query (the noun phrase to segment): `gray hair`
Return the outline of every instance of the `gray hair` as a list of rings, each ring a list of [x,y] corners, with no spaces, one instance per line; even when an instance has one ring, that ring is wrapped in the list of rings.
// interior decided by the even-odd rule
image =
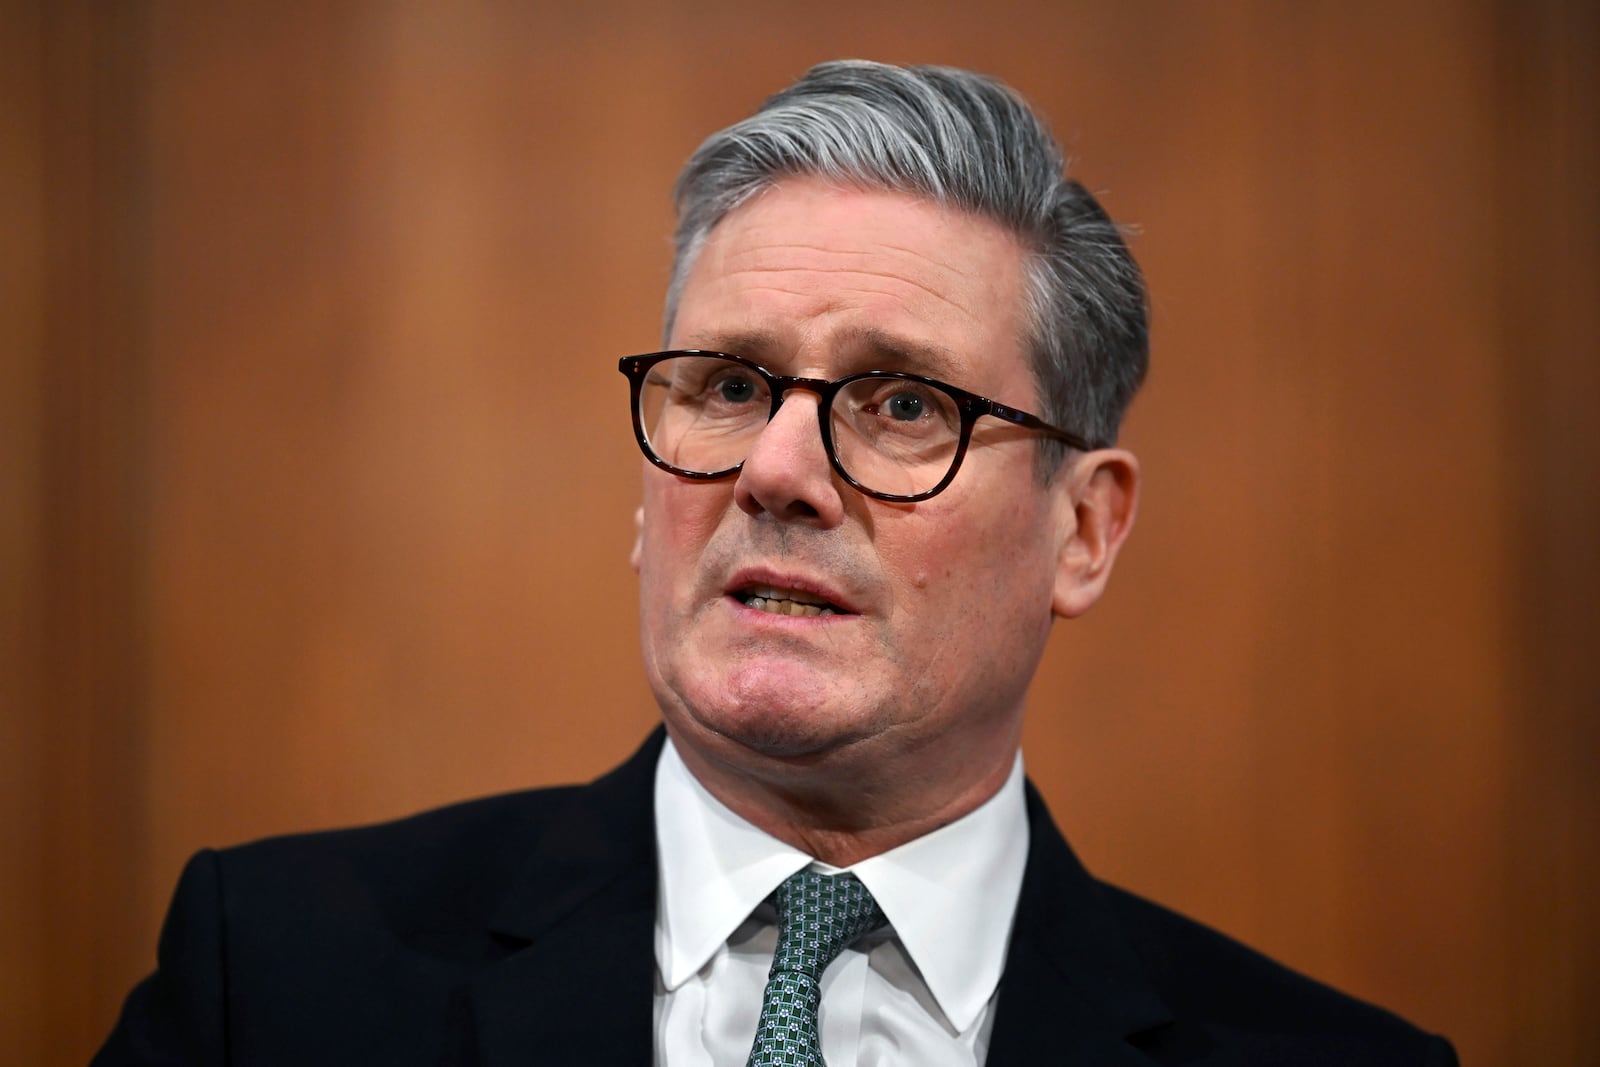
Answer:
[[[670,335],[684,282],[712,230],[728,213],[785,177],[805,175],[863,188],[909,193],[995,220],[1015,234],[1028,251],[1026,310],[1032,367],[1046,419],[1103,446],[1115,441],[1122,417],[1144,377],[1148,360],[1148,319],[1144,280],[1117,227],[1086,188],[1068,177],[1062,149],[1029,106],[1001,82],[969,71],[933,66],[899,67],[850,59],[816,65],[793,85],[770,98],[756,114],[709,137],[687,162],[674,187],[677,214],[674,267],[666,301],[665,330]],[[1045,470],[1053,469],[1065,450],[1045,441]]]

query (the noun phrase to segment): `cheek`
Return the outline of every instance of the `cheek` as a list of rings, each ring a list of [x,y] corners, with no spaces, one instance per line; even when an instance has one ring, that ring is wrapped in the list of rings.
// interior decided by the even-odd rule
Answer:
[[[902,579],[905,587],[937,594],[948,591],[959,595],[963,589],[975,594],[997,583],[1006,587],[1040,581],[1050,570],[1048,536],[1043,517],[1036,509],[1015,505],[1004,507],[968,509],[946,513],[921,512],[900,523],[880,529],[879,552],[888,567]]]
[[[732,492],[715,484],[697,484],[684,482],[647,467],[640,518],[640,579],[647,600],[693,581],[699,561],[725,513]]]

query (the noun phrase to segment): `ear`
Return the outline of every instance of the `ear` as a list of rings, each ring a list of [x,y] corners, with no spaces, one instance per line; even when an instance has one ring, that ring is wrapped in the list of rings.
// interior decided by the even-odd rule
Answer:
[[[637,574],[640,570],[642,554],[643,520],[643,509],[642,505],[634,511],[635,537],[629,556],[629,563],[632,570]]]
[[[1102,449],[1080,455],[1069,472],[1063,472],[1064,507],[1070,507],[1070,514],[1063,515],[1064,536],[1059,554],[1052,606],[1055,615],[1073,619],[1091,608],[1104,591],[1117,556],[1133,525],[1137,508],[1140,473],[1138,461],[1132,453],[1119,449]]]

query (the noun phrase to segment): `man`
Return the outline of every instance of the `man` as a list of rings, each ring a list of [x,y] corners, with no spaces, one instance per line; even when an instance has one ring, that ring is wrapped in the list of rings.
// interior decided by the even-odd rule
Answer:
[[[1089,878],[1022,777],[1019,747],[1024,700],[1054,618],[1079,616],[1099,599],[1136,513],[1138,463],[1112,442],[1146,365],[1144,284],[1115,227],[1082,187],[1064,178],[1060,151],[1027,107],[997,83],[960,71],[825,63],[698,151],[679,178],[677,255],[666,315],[667,351],[622,359],[646,466],[636,548],[644,661],[665,727],[623,767],[592,785],[483,800],[376,828],[277,840],[196,857],[182,879],[162,941],[160,970],[133,993],[100,1063],[426,1063],[1233,1064],[1450,1064],[1450,1045],[1277,966],[1205,928]]]

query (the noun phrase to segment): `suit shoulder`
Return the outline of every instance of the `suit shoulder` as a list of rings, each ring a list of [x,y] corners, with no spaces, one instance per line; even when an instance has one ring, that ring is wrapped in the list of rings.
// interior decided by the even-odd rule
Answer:
[[[535,832],[582,786],[564,785],[493,795],[460,801],[381,822],[273,836],[219,850],[220,854],[231,859],[250,860],[258,858],[280,861],[291,856],[307,858],[329,855],[380,857],[397,852],[413,852],[420,848],[455,849],[481,838]]]
[[[1407,1064],[1443,1067],[1457,1062],[1448,1043],[1421,1030],[1396,1015],[1301,974],[1209,926],[1118,887],[1100,883],[1124,931],[1162,997],[1178,1018],[1201,1022],[1211,1031],[1262,1052],[1261,1062]]]
[[[235,914],[274,908],[298,914],[303,924],[322,914],[346,921],[363,914],[400,927],[445,921],[454,913],[463,922],[477,923],[513,880],[550,821],[581,786],[561,786],[473,799],[376,824],[279,836],[218,850],[215,854],[218,876]]]

